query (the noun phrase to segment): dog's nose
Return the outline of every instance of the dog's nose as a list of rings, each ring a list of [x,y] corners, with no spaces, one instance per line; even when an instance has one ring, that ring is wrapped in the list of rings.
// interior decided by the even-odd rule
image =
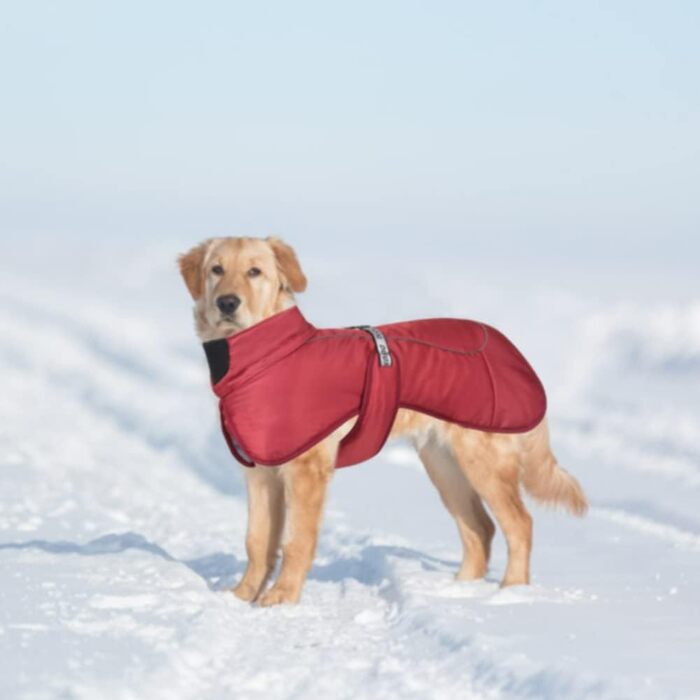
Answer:
[[[225,295],[219,296],[216,300],[216,304],[221,313],[227,315],[232,315],[238,308],[241,302],[240,298],[233,294],[229,295]]]

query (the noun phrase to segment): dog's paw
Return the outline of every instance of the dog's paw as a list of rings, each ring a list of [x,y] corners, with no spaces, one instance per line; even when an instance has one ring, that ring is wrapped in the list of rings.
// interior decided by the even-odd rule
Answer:
[[[300,597],[298,593],[289,589],[281,587],[274,586],[261,595],[258,601],[258,604],[263,607],[267,607],[282,604],[296,604]]]
[[[514,586],[524,586],[529,585],[530,581],[528,575],[506,575],[500,584],[500,587],[503,588]]]
[[[253,586],[245,581],[241,581],[232,591],[234,595],[244,602],[253,602],[257,596],[258,588]]]

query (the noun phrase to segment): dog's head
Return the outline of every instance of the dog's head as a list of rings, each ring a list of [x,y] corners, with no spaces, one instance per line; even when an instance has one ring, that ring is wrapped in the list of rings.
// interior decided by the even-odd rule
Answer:
[[[294,292],[302,292],[306,287],[307,281],[292,248],[278,238],[216,238],[205,241],[179,257],[178,262],[185,283],[195,302],[195,317],[197,333],[202,341],[218,339],[232,335],[294,304]]]

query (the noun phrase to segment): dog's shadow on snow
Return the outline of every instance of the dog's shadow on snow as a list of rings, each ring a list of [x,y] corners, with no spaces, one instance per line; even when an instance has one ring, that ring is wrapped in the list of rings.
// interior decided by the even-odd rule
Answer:
[[[413,548],[402,546],[368,544],[358,551],[356,555],[348,557],[338,558],[323,565],[317,564],[312,567],[308,579],[324,582],[339,582],[349,579],[353,579],[364,585],[373,586],[381,584],[392,577],[392,572],[390,559],[400,559],[418,562],[423,570],[431,571],[448,570],[454,570],[459,564],[455,562],[442,559],[432,556]]]
[[[117,554],[130,550],[139,550],[144,551],[168,561],[183,564],[203,579],[211,590],[224,590],[232,587],[235,581],[245,568],[245,563],[232,554],[219,552],[188,560],[181,560],[174,557],[158,544],[150,541],[138,533],[129,532],[104,535],[84,544],[65,541],[34,540],[17,543],[0,543],[0,550],[14,550],[35,549],[54,554],[76,554],[84,556],[93,556]]]
[[[210,591],[221,591],[231,589],[244,571],[246,562],[229,553],[218,552],[187,560],[175,558],[162,547],[137,533],[128,532],[104,535],[83,544],[66,541],[35,540],[13,543],[0,543],[0,550],[15,550],[34,549],[53,554],[76,554],[84,556],[95,556],[117,554],[131,550],[140,550],[168,561],[183,564],[204,580]],[[396,558],[418,561],[425,570],[436,570],[448,567],[454,568],[455,563],[433,557],[412,548],[381,545],[366,545],[354,556],[338,558],[326,564],[315,564],[309,574],[309,579],[324,582],[339,582],[349,579],[353,579],[364,585],[377,585],[390,576],[390,565],[387,558]]]

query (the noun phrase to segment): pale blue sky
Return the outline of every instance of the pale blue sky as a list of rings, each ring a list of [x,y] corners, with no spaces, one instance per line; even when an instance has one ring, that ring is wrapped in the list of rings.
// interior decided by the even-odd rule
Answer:
[[[682,258],[700,251],[700,3],[692,1],[510,2],[159,2],[43,2],[24,0],[4,4],[0,20],[0,235],[6,239],[29,235],[197,239],[208,235],[277,233],[297,243],[343,254],[371,241],[382,254],[402,245],[411,253],[443,255],[472,248],[532,255],[591,256],[651,254]]]

